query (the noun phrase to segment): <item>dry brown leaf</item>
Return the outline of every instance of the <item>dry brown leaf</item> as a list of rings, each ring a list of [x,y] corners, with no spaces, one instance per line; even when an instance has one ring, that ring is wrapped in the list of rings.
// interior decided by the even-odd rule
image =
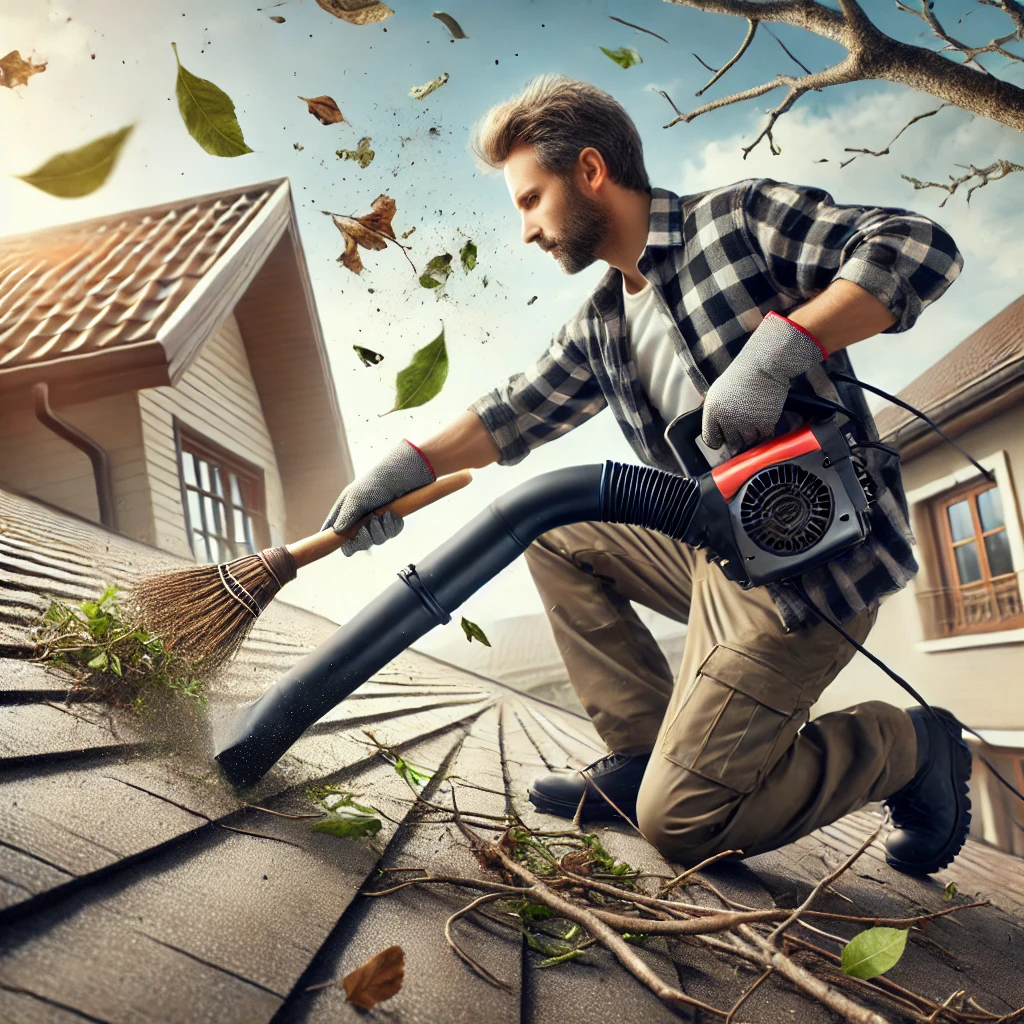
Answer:
[[[344,117],[333,98],[325,95],[312,98],[298,96],[307,103],[308,109],[323,125],[344,122]]]
[[[376,23],[385,20],[395,12],[385,4],[376,0],[317,0],[318,5],[327,12],[351,24],[360,25]]]
[[[465,39],[469,38],[464,32],[456,19],[444,12],[436,11],[431,16],[442,22],[449,31],[454,39]]]
[[[281,24],[285,23],[286,19],[282,16],[269,16],[271,20],[276,23]]]
[[[45,70],[47,61],[37,64],[23,59],[17,49],[0,58],[0,86],[5,86],[12,89],[27,84],[30,77]]]
[[[396,241],[391,221],[396,211],[396,202],[385,194],[381,194],[372,202],[372,213],[358,217],[332,215],[332,219],[345,238],[345,248],[339,260],[349,271],[359,274],[364,267],[357,247],[378,251],[386,248],[388,238]]]
[[[348,1001],[364,1010],[370,1010],[380,1002],[393,996],[400,990],[404,977],[404,952],[401,946],[393,945],[378,953],[361,966],[345,976],[342,983],[346,991]]]

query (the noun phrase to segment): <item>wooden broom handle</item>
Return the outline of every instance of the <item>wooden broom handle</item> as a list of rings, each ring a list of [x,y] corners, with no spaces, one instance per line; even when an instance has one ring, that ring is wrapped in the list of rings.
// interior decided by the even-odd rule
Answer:
[[[373,516],[380,515],[389,509],[402,518],[466,486],[473,479],[470,470],[464,469],[439,478],[427,486],[409,492],[389,504],[365,516],[345,532],[341,533],[328,529],[286,546],[299,569],[339,549],[347,541],[354,537],[362,526]]]

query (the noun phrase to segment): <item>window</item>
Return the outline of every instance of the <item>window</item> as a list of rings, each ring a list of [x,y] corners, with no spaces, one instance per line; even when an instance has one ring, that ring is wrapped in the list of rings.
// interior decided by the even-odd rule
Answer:
[[[221,562],[256,552],[267,545],[263,475],[260,470],[178,425],[179,469],[188,536],[196,560],[200,562]]]
[[[937,595],[935,624],[939,635],[947,636],[1024,627],[1024,613],[1018,576],[1014,568],[1002,494],[998,485],[986,480],[972,482],[936,499],[932,508],[935,533],[940,556],[943,586]]]

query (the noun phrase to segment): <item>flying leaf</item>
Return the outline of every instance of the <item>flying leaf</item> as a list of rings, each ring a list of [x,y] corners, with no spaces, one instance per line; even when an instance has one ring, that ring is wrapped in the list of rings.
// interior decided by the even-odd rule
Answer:
[[[440,11],[435,11],[431,16],[442,22],[449,31],[454,39],[466,39],[470,37],[466,36],[458,22],[452,16]]]
[[[344,118],[334,99],[326,95],[312,98],[298,96],[307,103],[309,113],[313,114],[324,125],[343,122]]]
[[[176,91],[180,113],[189,132],[204,150],[212,155],[224,157],[235,157],[252,152],[245,142],[235,114],[235,107],[230,97],[212,82],[195,76],[181,65],[176,45],[172,42],[178,69]]]
[[[370,147],[371,137],[364,137],[359,140],[356,150],[342,149],[336,151],[336,157],[341,158],[355,160],[361,168],[366,168],[373,160],[375,153]]]
[[[527,305],[531,305],[537,300],[538,296],[534,295],[528,300]]]
[[[949,882],[943,892],[943,900],[952,900],[957,893],[957,887],[955,882]]]
[[[616,50],[610,50],[604,47],[599,47],[604,54],[621,67],[625,69],[643,62],[639,54],[635,49],[627,47],[622,47]]]
[[[460,257],[464,270],[468,272],[475,268],[477,261],[477,246],[469,239],[460,251]]]
[[[429,288],[440,288],[445,284],[451,272],[452,255],[446,253],[430,259],[424,272],[418,280],[422,287]]]
[[[869,980],[890,970],[900,959],[906,946],[908,930],[878,926],[859,932],[842,950],[842,970],[844,974],[864,980]]]
[[[23,59],[17,49],[0,58],[0,85],[13,89],[27,84],[30,77],[45,70],[47,66],[47,61],[37,64]]]
[[[271,20],[276,23],[281,24],[285,23],[286,19],[282,16],[269,16]]]
[[[361,1009],[370,1010],[380,1002],[392,997],[400,990],[404,977],[404,952],[401,946],[394,945],[385,949],[345,976],[342,983],[345,989],[348,1001]]]
[[[395,201],[385,194],[381,194],[372,202],[372,213],[358,217],[332,215],[333,220],[345,239],[345,248],[338,260],[348,269],[358,274],[362,271],[363,265],[357,246],[376,251],[386,249],[388,238],[396,240],[391,224],[396,208]]]
[[[449,366],[444,337],[443,326],[441,332],[436,339],[417,351],[408,366],[398,372],[396,379],[396,403],[388,413],[425,404],[439,393],[446,380]]]
[[[317,0],[318,5],[327,12],[342,20],[355,25],[363,25],[375,23],[382,21],[394,14],[393,10],[378,0]]]
[[[297,143],[293,143],[293,148],[297,151],[301,151],[305,148],[302,144],[295,142]]]
[[[403,232],[401,238],[406,239],[414,233],[416,229],[415,225],[408,229],[407,231]]]
[[[482,283],[485,288],[488,286],[489,282],[488,276],[484,275],[482,279]]]
[[[449,74],[446,72],[422,86],[414,86],[410,91],[410,96],[421,100],[431,93],[445,84],[449,79]]]
[[[65,198],[81,197],[91,193],[103,185],[117,161],[122,147],[134,126],[130,125],[117,131],[99,138],[78,149],[57,154],[34,171],[18,178],[54,196]]]
[[[364,366],[369,366],[377,364],[383,360],[383,355],[367,348],[354,344],[353,348],[362,361]]]
[[[467,641],[471,642],[474,638],[486,646],[491,647],[489,640],[478,625],[462,617],[461,620],[461,625],[466,636]]]
[[[313,831],[326,833],[343,838],[359,838],[376,835],[382,827],[382,823],[380,819],[374,816],[365,814],[332,814],[313,825]]]

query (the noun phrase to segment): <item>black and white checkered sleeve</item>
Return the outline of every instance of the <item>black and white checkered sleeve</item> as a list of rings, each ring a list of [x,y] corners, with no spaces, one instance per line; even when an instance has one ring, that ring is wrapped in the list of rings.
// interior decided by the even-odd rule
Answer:
[[[567,432],[599,412],[608,404],[594,374],[584,348],[572,335],[567,326],[561,329],[538,361],[526,371],[512,375],[496,388],[477,399],[469,408],[478,414],[499,449],[498,465],[514,465],[526,457],[530,450]]]
[[[912,327],[925,307],[940,297],[958,276],[964,261],[951,236],[933,220],[908,210],[837,204],[825,190],[760,178],[749,185],[742,200],[742,219],[751,244],[762,256],[778,292],[805,302],[821,292],[837,277],[862,286],[886,305],[898,320],[882,333],[899,333]]]

